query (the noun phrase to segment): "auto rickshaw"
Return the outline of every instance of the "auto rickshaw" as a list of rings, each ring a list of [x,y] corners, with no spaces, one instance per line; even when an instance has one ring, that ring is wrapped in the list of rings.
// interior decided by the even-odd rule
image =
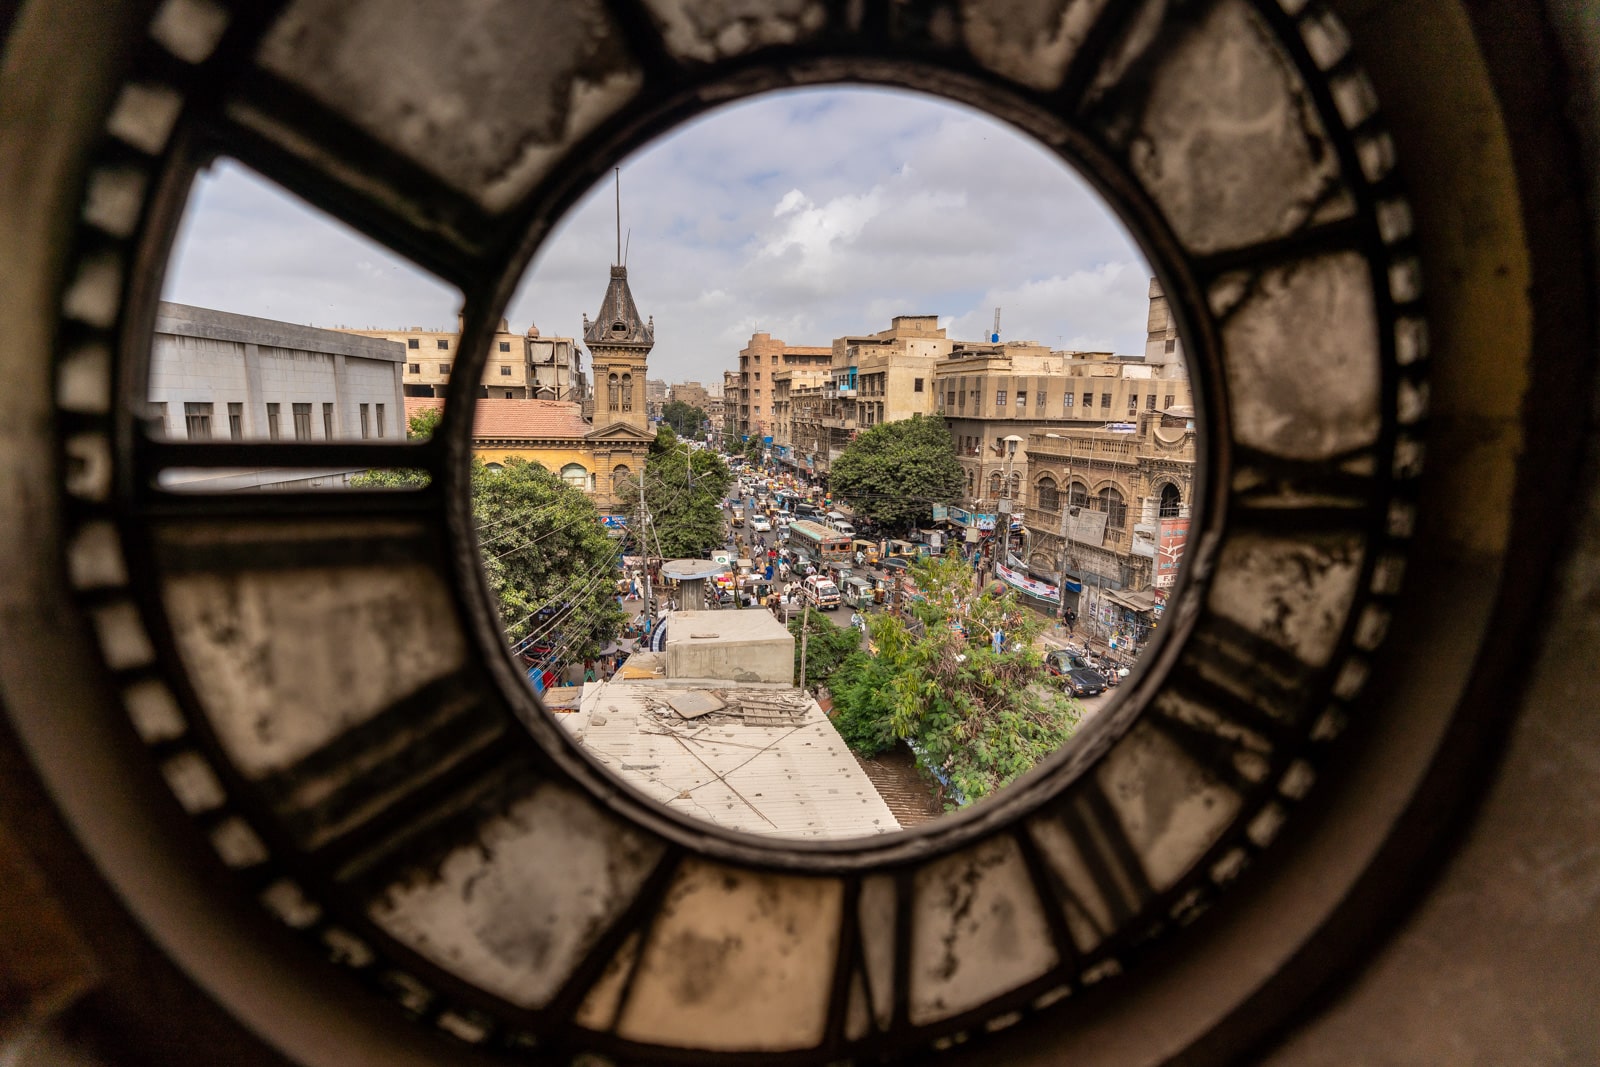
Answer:
[[[853,554],[859,553],[867,566],[875,566],[879,563],[880,555],[878,543],[863,539],[854,539],[851,544]]]
[[[869,581],[861,577],[853,576],[845,579],[842,584],[844,601],[851,607],[858,610],[865,610],[876,602],[872,585]]]
[[[888,544],[888,555],[890,559],[897,559],[914,560],[919,557],[918,546],[914,543],[902,540],[890,540]]]

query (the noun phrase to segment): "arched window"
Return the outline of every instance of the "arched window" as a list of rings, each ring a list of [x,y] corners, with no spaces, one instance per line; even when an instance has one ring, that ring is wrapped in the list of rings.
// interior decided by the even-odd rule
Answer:
[[[1010,477],[1008,488],[1007,497],[1014,500],[1019,497],[1021,490],[1021,479],[1022,477],[1020,472],[1013,472]]]
[[[581,464],[572,463],[563,467],[560,472],[561,479],[568,485],[584,491],[588,485],[588,471]]]
[[[633,489],[630,469],[625,465],[619,465],[614,468],[612,475],[612,487],[613,495],[618,495],[625,492],[629,492]]]
[[[1095,505],[1096,509],[1107,513],[1107,527],[1112,528],[1121,528],[1125,526],[1127,508],[1122,494],[1114,488],[1108,487],[1096,495]]]
[[[500,472],[504,469],[501,464],[493,462],[485,463],[485,469],[491,472]]]
[[[620,403],[620,391],[618,375],[612,373],[608,379],[608,410],[614,411],[619,409]]]
[[[1036,485],[1036,503],[1039,508],[1046,511],[1055,512],[1059,510],[1060,504],[1060,496],[1056,481],[1049,475],[1044,475]]]
[[[622,375],[622,405],[621,410],[625,412],[631,412],[633,409],[633,384],[631,374],[626,373]]]
[[[1068,506],[1074,508],[1082,508],[1088,505],[1088,492],[1087,487],[1083,482],[1074,481],[1069,485],[1068,498]]]
[[[1182,502],[1181,492],[1176,485],[1169,483],[1162,487],[1160,499],[1159,510],[1160,517],[1167,518],[1177,517],[1181,514]]]
[[[966,489],[969,496],[973,493],[975,479],[975,475],[973,471],[969,469],[966,473]]]
[[[991,475],[989,486],[989,496],[995,498],[1000,496],[1002,484],[1002,476],[1000,472],[996,472]]]

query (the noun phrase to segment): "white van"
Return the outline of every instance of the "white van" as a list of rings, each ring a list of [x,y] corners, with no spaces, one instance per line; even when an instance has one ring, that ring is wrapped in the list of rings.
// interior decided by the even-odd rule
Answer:
[[[841,605],[841,598],[838,587],[831,579],[818,575],[812,575],[805,580],[801,590],[803,600],[821,610],[837,610]]]

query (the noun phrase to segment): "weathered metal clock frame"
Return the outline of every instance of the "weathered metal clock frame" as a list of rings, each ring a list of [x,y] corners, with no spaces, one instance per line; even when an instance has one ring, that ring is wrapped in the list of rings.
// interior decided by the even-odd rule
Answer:
[[[158,26],[115,108],[91,178],[58,338],[58,421],[70,527],[66,565],[142,746],[240,887],[312,948],[418,1025],[514,1059],[533,1050],[668,1062],[866,1062],[964,1045],[1030,1017],[1105,996],[1157,946],[1194,923],[1286,832],[1363,717],[1362,688],[1406,566],[1426,406],[1427,335],[1407,207],[1375,102],[1332,17],[1319,2],[1069,3],[1057,33],[996,44],[979,5],[794,4],[795,16],[750,18],[741,37],[654,19],[651,5],[616,0],[529,13],[546,26],[581,18],[594,34],[572,79],[635,79],[579,137],[558,121],[546,165],[509,193],[438,173],[341,99],[325,74],[339,49],[272,43],[279,18],[297,19],[302,34],[339,32],[324,3],[234,10],[210,46]],[[480,572],[464,484],[472,396],[499,313],[552,224],[620,157],[689,117],[756,92],[841,81],[915,88],[978,106],[1030,133],[1079,167],[1124,218],[1151,258],[1181,320],[1206,439],[1190,559],[1159,644],[1112,715],[998,800],[925,831],[831,847],[758,841],[679,819],[623,789],[566,742],[505,658]],[[235,157],[460,288],[465,297],[462,347],[440,436],[424,444],[167,442],[149,437],[139,419],[154,306],[174,230],[196,168],[220,154]],[[237,649],[215,621],[220,604],[257,603],[286,580],[349,582],[357,599],[409,589],[435,626],[459,626],[459,658],[283,765],[243,750],[228,690],[199,664]],[[484,987],[481,970],[444,959],[426,931],[395,932],[385,895],[429,881],[518,804],[605,841],[629,880],[566,925],[589,931],[531,1005]],[[729,911],[758,896],[748,941],[779,955],[824,938],[826,962],[788,976],[793,1019],[769,1002],[750,1005],[763,1030],[722,1044],[683,1038],[662,1020],[675,972],[658,941],[689,931],[720,892]],[[1162,156],[1163,139],[1203,121],[1216,85],[1180,93],[1172,71],[1203,69],[1220,54],[1257,65],[1264,112],[1295,119],[1273,136],[1303,139],[1305,173],[1279,174],[1275,155]],[[157,486],[168,467],[423,467],[433,482],[417,492],[184,495]],[[929,978],[926,940],[945,937],[960,982]],[[1251,184],[1252,174],[1316,187],[1302,202]],[[548,830],[552,869],[575,841]],[[760,924],[811,922],[798,938]],[[761,1034],[813,1034],[772,1045]]]

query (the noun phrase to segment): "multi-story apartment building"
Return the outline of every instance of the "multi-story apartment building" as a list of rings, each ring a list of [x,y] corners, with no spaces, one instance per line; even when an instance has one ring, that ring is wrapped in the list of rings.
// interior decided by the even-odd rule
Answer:
[[[1195,490],[1196,429],[1192,405],[1172,405],[1163,410],[1143,410],[1126,423],[1037,428],[1028,435],[1024,446],[1028,475],[1020,505],[1027,533],[1022,560],[1030,576],[1061,588],[1061,610],[1074,609],[1082,622],[1105,637],[1116,631],[1138,643],[1164,610],[1166,596],[1175,582],[1184,551]]]
[[[739,386],[740,371],[723,371],[722,419],[720,423],[713,423],[721,428],[724,447],[732,447],[740,441],[740,435],[738,431],[738,410],[741,391]]]
[[[669,385],[668,396],[670,401],[685,403],[692,407],[696,407],[709,413],[709,407],[711,395],[704,385],[698,382],[686,382]]]
[[[794,428],[793,394],[797,390],[804,395],[806,391],[820,389],[830,377],[831,369],[823,367],[782,368],[772,374],[772,393],[770,433],[773,439],[773,452],[778,462],[794,466],[793,432]]]
[[[837,338],[830,347],[829,380],[815,387],[791,383],[786,410],[791,415],[791,464],[822,475],[862,429],[938,410],[934,389],[934,369],[940,359],[948,355],[953,345],[934,315],[894,316],[889,329],[877,333]]]
[[[1183,364],[1175,353],[1160,352],[1161,362],[1153,364],[1143,357],[1086,352],[1053,352],[1033,342],[958,343],[948,358],[939,362],[935,379],[940,409],[947,419],[966,476],[964,502],[978,510],[992,511],[1001,499],[1015,498],[1029,479],[1026,455],[1008,450],[1007,437],[1026,437],[1036,429],[1061,431],[1105,426],[1130,427],[1139,414],[1192,405],[1191,387]]]
[[[581,367],[581,354],[572,337],[544,337],[533,324],[524,334],[513,333],[503,318],[494,336],[478,393],[479,397],[501,399],[541,399],[582,402],[588,385]],[[427,330],[417,326],[402,330],[368,330],[346,329],[340,331],[398,342],[406,348],[406,360],[403,366],[403,384],[407,397],[444,397],[460,348],[460,322],[455,331]]]
[[[736,378],[730,383],[725,383],[725,404],[735,411],[733,431],[739,438],[772,436],[772,375],[783,368],[816,369],[829,367],[834,351],[828,347],[790,345],[763,332],[756,332],[739,355],[739,368]]]

